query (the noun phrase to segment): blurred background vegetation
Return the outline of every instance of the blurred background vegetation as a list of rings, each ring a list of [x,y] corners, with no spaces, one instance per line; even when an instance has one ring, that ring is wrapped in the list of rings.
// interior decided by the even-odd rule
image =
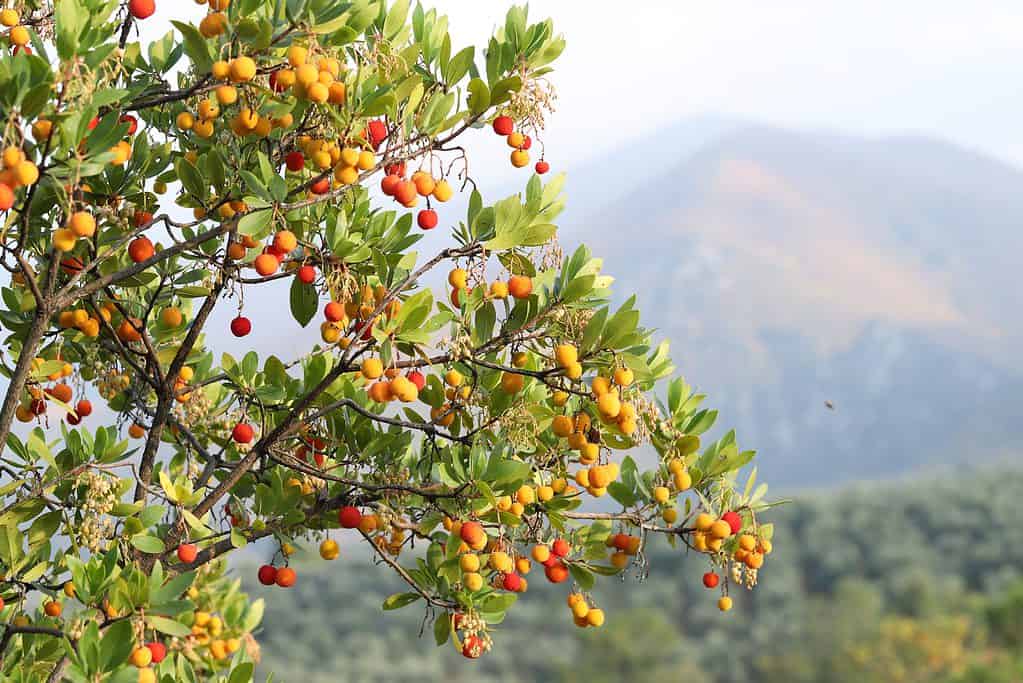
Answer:
[[[962,683],[1010,683],[1023,680],[1023,529],[1018,507],[1023,490],[1023,470],[988,468],[917,477],[912,481],[859,485],[797,496],[797,501],[774,511],[775,547],[753,592],[732,589],[737,608],[725,615],[716,610],[714,593],[702,587],[703,560],[653,538],[648,576],[635,567],[623,583],[599,582],[594,596],[609,616],[603,629],[574,629],[564,598],[569,589],[549,585],[534,568],[529,589],[496,634],[494,651],[471,663],[449,645],[437,648],[420,602],[393,613],[380,611],[385,596],[403,589],[389,569],[375,566],[352,539],[342,538],[341,560],[296,557],[300,579],[293,589],[265,589],[255,584],[253,566],[240,570],[253,596],[266,599],[261,669],[279,680],[301,682],[471,680],[584,682],[683,680],[689,683],[844,683],[879,681]]]

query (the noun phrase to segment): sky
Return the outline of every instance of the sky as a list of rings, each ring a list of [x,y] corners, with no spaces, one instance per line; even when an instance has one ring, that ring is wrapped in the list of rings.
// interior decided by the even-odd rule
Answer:
[[[559,111],[551,118],[547,138],[549,160],[564,169],[582,163],[658,127],[695,115],[720,114],[793,128],[824,128],[871,135],[911,132],[932,135],[1023,165],[1023,90],[1013,85],[1023,64],[1023,7],[1017,2],[986,0],[901,0],[897,2],[832,0],[715,0],[630,0],[626,3],[603,0],[535,0],[529,4],[531,19],[552,18],[569,43],[553,77],[559,96]],[[489,0],[436,0],[424,3],[448,14],[454,47],[484,44],[510,2]],[[187,13],[198,16],[202,8],[186,2],[164,0],[143,35],[156,38],[169,28],[165,17]]]
[[[941,138],[1023,166],[1023,90],[1011,86],[1023,61],[1023,6],[1005,1],[985,0],[814,1],[692,0],[631,0],[627,3],[598,0],[534,0],[529,4],[531,21],[552,17],[556,31],[565,34],[568,46],[550,77],[558,92],[557,112],[550,116],[544,138],[546,157],[555,171],[580,169],[618,149],[630,155],[624,174],[639,168],[627,143],[689,118],[717,115],[797,129],[826,129],[873,136],[913,133]],[[254,333],[243,340],[219,340],[221,349],[240,354],[249,347],[290,357],[315,340],[319,333],[313,325],[297,334],[279,335],[275,322],[288,301],[284,287],[245,307],[254,324]],[[481,47],[503,19],[511,0],[434,0],[423,3],[448,15],[454,51],[472,43]],[[486,134],[468,138],[473,174],[490,199],[521,188],[523,173],[510,168],[507,148]],[[190,2],[158,0],[157,15],[142,23],[142,40],[155,40],[171,29],[169,19],[187,19],[197,23],[207,8]],[[436,230],[419,247],[427,252],[444,238]],[[213,323],[224,327],[235,313],[224,308]],[[664,163],[665,154],[639,150],[643,153]]]

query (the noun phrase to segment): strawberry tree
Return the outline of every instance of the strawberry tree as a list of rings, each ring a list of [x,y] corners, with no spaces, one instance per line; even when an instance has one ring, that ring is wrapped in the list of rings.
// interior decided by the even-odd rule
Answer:
[[[433,622],[436,639],[475,659],[492,647],[491,630],[536,579],[564,584],[570,620],[597,629],[607,618],[590,591],[599,577],[646,571],[645,545],[658,536],[692,556],[724,612],[737,585],[752,588],[771,545],[771,526],[760,522],[765,487],[739,475],[755,455],[739,449],[732,431],[713,442],[701,441],[717,417],[674,371],[666,343],[654,344],[631,298],[616,306],[601,261],[582,246],[563,254],[555,225],[566,198],[543,153],[542,133],[555,96],[550,73],[565,44],[548,21],[534,23],[516,6],[482,49],[453,45],[444,16],[404,0],[209,0],[198,24],[172,20],[173,31],[146,46],[137,42],[139,23],[173,12],[149,0],[17,0],[0,11],[9,49],[0,60],[0,106],[3,112],[0,262],[11,277],[2,290],[6,388],[0,419],[0,660],[5,681],[249,680],[253,672],[262,602],[244,595],[224,564],[231,550],[257,543],[271,559],[257,573],[266,590],[285,590],[303,578],[288,559],[303,546],[331,562],[362,545],[409,587],[384,601],[383,610],[417,606]],[[246,310],[262,293],[285,289],[292,319],[276,332],[318,325],[320,340],[296,358],[233,356],[217,350],[217,340],[253,332]],[[506,148],[511,165],[529,175],[520,194],[488,201],[479,190],[462,137]],[[233,311],[229,325],[210,324],[217,306]]]

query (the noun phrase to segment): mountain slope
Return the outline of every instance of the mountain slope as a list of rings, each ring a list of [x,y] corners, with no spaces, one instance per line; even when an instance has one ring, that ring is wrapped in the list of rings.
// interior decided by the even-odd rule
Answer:
[[[619,278],[619,291],[639,291],[645,314],[673,344],[675,358],[691,382],[708,389],[725,422],[738,426],[741,440],[767,454],[762,464],[773,480],[788,485],[828,483],[859,476],[886,476],[920,465],[979,459],[1008,452],[1023,442],[1017,422],[1023,383],[1021,296],[1014,273],[1023,253],[1023,172],[938,141],[912,137],[867,139],[741,125],[716,136],[671,167],[652,166],[627,195],[564,227],[562,241],[586,240],[607,257],[604,268]],[[659,142],[634,145],[636,155]]]

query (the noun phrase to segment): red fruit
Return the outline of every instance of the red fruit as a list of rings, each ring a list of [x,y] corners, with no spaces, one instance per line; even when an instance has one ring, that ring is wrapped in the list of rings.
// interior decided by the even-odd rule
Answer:
[[[480,523],[472,521],[469,521],[462,524],[460,528],[460,536],[463,541],[471,545],[475,542],[478,542],[480,538],[485,538],[485,531]]]
[[[339,511],[339,520],[341,527],[349,529],[356,528],[360,525],[362,517],[361,513],[356,507],[350,506],[344,506]]]
[[[178,559],[183,563],[190,564],[195,561],[198,552],[197,547],[193,544],[184,543],[186,544],[180,544],[177,550]]]
[[[317,195],[323,195],[330,191],[330,179],[325,177],[315,182],[310,188],[311,192]]]
[[[388,196],[395,196],[398,188],[402,181],[402,178],[397,174],[388,174],[381,180],[381,191]]]
[[[39,416],[45,414],[46,410],[46,404],[45,400],[41,399],[36,399],[30,402],[30,410],[34,415]]]
[[[368,129],[369,139],[375,150],[378,149],[382,142],[387,138],[388,134],[386,126],[382,120],[373,120],[369,122]]]
[[[417,388],[421,392],[424,388],[426,383],[426,379],[424,375],[420,372],[415,370],[410,372],[406,375],[407,379],[411,381]]]
[[[295,571],[289,567],[283,567],[275,571],[275,581],[278,586],[285,588],[293,586],[297,578],[297,575]]]
[[[623,533],[619,533],[614,536],[613,541],[613,546],[618,550],[624,551],[628,548],[629,544],[629,536]]]
[[[314,267],[309,265],[305,265],[300,267],[297,274],[300,281],[305,284],[311,284],[315,281],[316,275],[316,271]]]
[[[400,181],[395,189],[394,198],[400,203],[407,205],[415,202],[417,196],[417,190],[415,184],[410,181]]]
[[[129,127],[126,135],[134,135],[138,128],[138,122],[137,118],[131,115],[124,115],[120,117],[120,122],[124,123],[128,123]]]
[[[75,412],[79,418],[85,417],[91,414],[93,410],[93,408],[90,401],[83,399],[78,402],[75,409]]]
[[[737,533],[742,529],[742,520],[740,515],[734,511],[729,511],[722,515],[721,519],[729,524],[733,535]]]
[[[136,227],[141,227],[152,222],[153,218],[153,214],[151,212],[141,211],[142,210],[134,212],[133,217],[134,223]]]
[[[548,558],[541,563],[545,568],[548,568],[560,564],[560,560],[552,554],[548,556]]]
[[[33,53],[32,49],[27,45],[22,46],[15,46],[12,54],[15,55],[21,54],[23,53],[27,55],[32,55]]]
[[[406,173],[406,166],[405,162],[387,164],[385,167],[385,174],[390,175],[396,175],[400,177],[404,177]]]
[[[557,557],[565,557],[571,552],[571,546],[565,539],[559,538],[553,542],[551,549],[553,554]]]
[[[324,313],[327,320],[331,322],[340,322],[345,316],[345,310],[343,305],[335,301],[331,301],[325,306]]]
[[[155,11],[155,0],[129,0],[128,6],[129,10],[133,17],[141,20],[152,16]]]
[[[128,249],[129,255],[133,262],[140,263],[149,259],[155,254],[155,249],[150,239],[145,236],[138,236],[129,243]]]
[[[251,322],[247,317],[239,316],[231,321],[230,327],[232,334],[237,337],[243,337],[249,334],[252,328]]]
[[[460,629],[465,616],[463,613],[458,612],[453,615],[453,626],[456,631]]]
[[[289,252],[279,248],[274,244],[264,247],[263,253],[271,255],[276,259],[279,265],[283,262]]]
[[[77,415],[71,412],[67,412],[65,418],[68,423],[73,426],[80,424],[81,420]]]
[[[493,123],[493,129],[496,134],[502,136],[510,135],[514,130],[514,122],[509,116],[498,116]]]
[[[10,186],[4,183],[0,183],[0,211],[6,211],[12,208],[15,202],[15,196],[13,191]]]
[[[289,171],[296,172],[301,171],[305,166],[305,157],[300,151],[294,151],[286,155],[285,162],[286,166]]]
[[[531,136],[526,135],[523,139],[523,142],[519,149],[524,150],[530,150],[532,143]]]
[[[274,585],[277,577],[277,569],[271,565],[263,565],[258,570],[257,576],[260,583],[265,586]]]
[[[152,663],[157,664],[161,663],[165,659],[167,652],[166,647],[161,642],[151,642],[144,645],[151,651],[152,659]]]
[[[703,584],[706,588],[711,589],[715,588],[719,583],[719,577],[716,573],[712,572],[708,572],[703,575]]]
[[[512,592],[520,592],[522,585],[522,579],[518,574],[512,573],[506,573],[503,578],[502,585],[505,590]]]
[[[279,77],[278,75],[279,71],[275,71],[271,73],[269,79],[269,83],[274,92],[278,93],[282,92],[286,89],[283,85],[279,83]]]
[[[545,577],[552,583],[561,583],[568,579],[569,575],[569,569],[562,563],[557,561],[557,563],[545,568]]]
[[[462,653],[464,657],[472,659],[479,658],[483,652],[483,642],[477,635],[469,635],[463,642]]]
[[[236,442],[242,444],[247,444],[252,441],[254,434],[253,428],[248,423],[239,423],[232,429],[232,439]]]
[[[438,216],[437,212],[431,209],[426,209],[419,212],[417,221],[419,226],[422,230],[429,230],[435,228],[438,223]]]
[[[71,257],[61,261],[61,267],[64,272],[70,274],[74,274],[80,272],[84,267],[82,260],[77,257]]]
[[[536,173],[542,175],[547,173],[550,169],[550,164],[543,160],[541,160],[536,163],[535,168]]]

